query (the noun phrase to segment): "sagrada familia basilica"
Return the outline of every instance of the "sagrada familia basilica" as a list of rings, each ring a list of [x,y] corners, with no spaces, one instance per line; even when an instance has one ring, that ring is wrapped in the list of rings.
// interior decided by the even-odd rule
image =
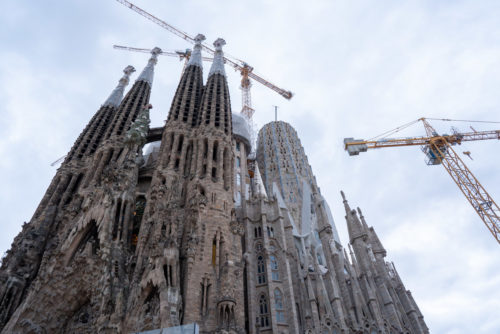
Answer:
[[[385,262],[386,252],[373,227],[369,226],[360,209],[352,209],[342,192],[349,237],[347,249],[341,244],[329,206],[321,194],[298,135],[291,125],[281,121],[269,122],[258,133],[257,146],[253,148],[247,118],[232,112],[222,50],[224,39],[215,40],[215,57],[204,85],[201,51],[202,35],[198,35],[194,49],[180,80],[164,128],[149,128],[150,97],[159,48],[155,48],[147,64],[127,94],[124,90],[135,68],[127,66],[118,85],[82,131],[54,177],[31,220],[25,224],[4,258],[0,270],[0,333],[185,333],[189,327],[192,333],[274,333],[279,334],[326,333],[430,333],[410,292],[405,287],[393,263]]]

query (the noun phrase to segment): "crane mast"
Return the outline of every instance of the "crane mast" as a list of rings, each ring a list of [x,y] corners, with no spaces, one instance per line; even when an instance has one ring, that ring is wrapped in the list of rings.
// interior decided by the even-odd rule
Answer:
[[[423,137],[415,137],[387,139],[372,141],[357,140],[352,138],[345,138],[344,141],[345,148],[350,155],[357,155],[361,152],[365,152],[369,149],[391,147],[420,145],[427,158],[427,165],[434,165],[441,164],[446,170],[456,184],[485,224],[498,243],[500,243],[500,208],[459,156],[452,147],[452,145],[460,144],[464,141],[472,141],[494,139],[500,139],[500,130],[487,131],[467,133],[455,133],[452,135],[439,135],[436,131],[425,118],[418,119],[423,122],[427,136]]]

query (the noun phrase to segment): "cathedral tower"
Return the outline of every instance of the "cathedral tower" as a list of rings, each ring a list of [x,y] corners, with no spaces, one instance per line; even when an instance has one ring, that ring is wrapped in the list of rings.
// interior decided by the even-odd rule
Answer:
[[[0,296],[3,296],[0,303],[0,329],[5,325],[26,295],[30,285],[37,275],[42,258],[47,247],[54,247],[47,241],[56,233],[57,223],[53,224],[61,208],[69,204],[80,187],[85,171],[85,161],[91,157],[102,140],[102,136],[118,108],[123,97],[124,90],[129,81],[129,76],[136,70],[131,66],[127,66],[124,70],[124,75],[119,81],[118,86],[114,89],[109,97],[94,115],[77,139],[56,174],[47,190],[29,224],[25,224],[22,231],[17,237],[3,262],[0,271]]]
[[[34,273],[30,286],[17,287],[22,291],[6,291],[8,295],[16,295],[18,306],[13,304],[0,308],[5,315],[4,333],[64,332],[114,332],[119,331],[128,292],[126,268],[130,252],[130,236],[129,232],[134,201],[134,188],[138,170],[137,152],[144,143],[133,133],[147,134],[148,106],[154,66],[159,49],[155,48],[148,64],[124,99],[120,102],[124,87],[133,68],[127,66],[125,73],[118,86],[94,117],[78,139],[56,175],[47,192],[51,197],[46,206],[43,199],[37,214],[23,230],[23,244],[13,246],[12,259],[18,258],[22,261],[38,261],[39,271],[36,263],[29,263],[29,269]],[[20,269],[19,264],[9,265],[10,259],[2,263],[2,289],[12,289],[9,280],[20,281],[9,267]],[[12,302],[12,298],[3,298],[4,303]],[[33,249],[36,243],[37,255]],[[29,246],[26,240],[32,240]]]
[[[159,48],[153,49],[148,63],[124,98],[124,90],[134,69],[128,65],[118,85],[81,133],[57,172],[33,217],[16,238],[0,269],[0,331],[4,333],[133,333],[189,325],[203,333],[356,334],[429,333],[423,317],[411,294],[405,287],[393,264],[385,261],[386,251],[373,227],[369,227],[360,209],[352,210],[342,192],[349,235],[348,250],[342,246],[328,204],[321,194],[296,131],[286,122],[270,122],[259,132],[257,153],[252,152],[252,137],[245,117],[232,114],[221,39],[215,41],[215,56],[204,86],[201,51],[204,35],[196,36],[194,49],[179,82],[164,127],[149,128],[150,97]]]
[[[163,134],[149,189],[145,195],[147,200],[138,237],[136,262],[133,281],[135,285],[130,301],[131,315],[127,321],[130,328],[137,330],[145,327],[144,319],[151,318],[151,328],[169,327],[197,321],[202,331],[227,330],[241,328],[244,322],[244,306],[241,302],[242,290],[238,283],[241,279],[241,235],[231,232],[233,213],[232,183],[233,161],[230,99],[224,68],[222,46],[226,43],[220,38],[214,43],[216,51],[206,86],[203,85],[201,54],[201,46],[204,36],[198,34],[192,55],[184,71],[172,103]]]
[[[190,195],[189,200],[197,214],[193,216],[193,224],[185,239],[189,238],[187,261],[185,269],[186,313],[191,320],[199,322],[207,328],[223,328],[235,330],[244,326],[244,306],[242,302],[243,292],[241,286],[242,277],[241,258],[241,235],[231,227],[236,222],[234,214],[233,193],[233,171],[234,159],[232,145],[232,131],[231,108],[228,85],[225,72],[222,48],[225,43],[224,39],[217,39],[214,44],[216,50],[213,63],[209,72],[207,83],[201,101],[198,126],[195,132],[198,148],[196,153],[195,174],[188,187]],[[201,285],[200,294],[186,293],[193,289],[198,289]]]

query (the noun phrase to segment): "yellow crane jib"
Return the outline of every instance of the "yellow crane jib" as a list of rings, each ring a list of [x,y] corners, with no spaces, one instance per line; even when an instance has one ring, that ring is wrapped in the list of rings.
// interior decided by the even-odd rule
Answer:
[[[420,119],[406,124],[376,137],[386,136],[384,138],[376,140],[364,140],[349,138],[344,138],[344,147],[350,156],[357,155],[361,152],[365,152],[369,149],[390,147],[407,146],[420,146],[427,158],[425,162],[429,165],[442,165],[462,192],[499,244],[500,242],[500,208],[468,168],[452,147],[466,141],[473,141],[493,139],[500,140],[500,130],[478,131],[463,133],[456,131],[450,135],[446,134],[440,135],[435,130],[424,117]],[[399,131],[419,121],[423,121],[427,136],[399,138],[387,138],[387,136]],[[440,119],[444,121],[453,121],[448,119]],[[482,122],[485,123],[500,123],[500,122]]]

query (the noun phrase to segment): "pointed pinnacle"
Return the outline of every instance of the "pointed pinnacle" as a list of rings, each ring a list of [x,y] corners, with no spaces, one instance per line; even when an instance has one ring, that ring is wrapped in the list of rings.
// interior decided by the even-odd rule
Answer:
[[[218,38],[213,44],[215,47],[215,52],[213,62],[209,73],[209,77],[214,74],[220,74],[224,76],[226,76],[224,66],[224,60],[222,48],[226,43],[224,39],[220,38]]]
[[[163,51],[158,47],[156,47],[151,50],[151,55],[152,55],[148,61],[148,63],[136,81],[143,81],[148,82],[151,86],[153,81],[154,71],[154,67],[157,63],[157,56]]]
[[[358,207],[357,206],[357,210],[361,218],[364,218],[363,214],[360,208]]]
[[[103,106],[107,106],[118,107],[122,100],[125,86],[127,86],[129,82],[129,77],[134,71],[135,73],[135,68],[133,66],[129,65],[123,70],[124,73],[117,86],[112,92],[108,98],[104,103]]]
[[[364,217],[360,208],[358,206],[357,208],[358,212],[360,216],[361,221],[364,228],[364,229],[368,231],[368,229],[369,229]]]
[[[202,68],[202,58],[201,51],[202,47],[201,43],[206,39],[204,35],[202,34],[197,34],[195,38],[194,37],[195,43],[195,45],[192,52],[191,53],[189,60],[186,66],[194,65],[199,67]]]
[[[340,192],[344,202],[345,200],[346,202],[346,198],[344,192],[341,190]]]

